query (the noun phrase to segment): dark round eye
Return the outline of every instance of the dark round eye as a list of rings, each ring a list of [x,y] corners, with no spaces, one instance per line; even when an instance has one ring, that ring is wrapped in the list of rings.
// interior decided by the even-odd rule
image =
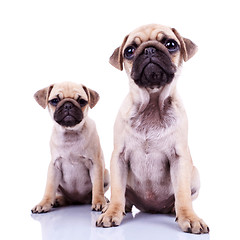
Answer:
[[[89,102],[83,99],[80,98],[80,96],[77,101],[80,105],[82,107],[83,107]]]
[[[126,59],[131,60],[134,56],[134,55],[136,48],[133,46],[128,46],[124,51],[124,56]]]
[[[170,53],[176,52],[179,48],[179,46],[177,42],[175,40],[171,39],[169,40],[167,40],[165,44],[165,46],[168,50]]]
[[[59,98],[55,98],[49,101],[49,103],[53,106],[57,106],[58,102],[59,104],[60,99]]]

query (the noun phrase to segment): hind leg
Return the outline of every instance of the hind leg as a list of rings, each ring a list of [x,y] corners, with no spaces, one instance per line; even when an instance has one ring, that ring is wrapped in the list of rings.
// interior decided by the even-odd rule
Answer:
[[[65,206],[70,204],[69,200],[68,202],[67,200],[63,195],[59,194],[57,194],[56,197],[55,202],[53,206],[54,207],[60,207]]]
[[[125,213],[132,212],[132,209],[133,205],[126,197],[125,209]]]

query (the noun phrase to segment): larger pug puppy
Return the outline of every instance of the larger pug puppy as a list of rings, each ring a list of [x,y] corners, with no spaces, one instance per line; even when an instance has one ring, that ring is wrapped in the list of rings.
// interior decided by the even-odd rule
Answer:
[[[208,233],[209,229],[205,222],[197,216],[192,207],[192,200],[198,196],[200,185],[198,171],[193,165],[188,145],[188,126],[186,113],[177,93],[176,88],[176,83],[183,61],[188,61],[197,51],[196,45],[188,39],[183,37],[173,28],[153,24],[140,27],[126,36],[121,46],[115,50],[110,59],[110,63],[119,70],[123,70],[123,64],[129,79],[130,90],[117,116],[114,129],[114,148],[111,161],[111,198],[109,207],[99,218],[96,225],[106,227],[116,226],[120,224],[126,211],[130,211],[134,204],[140,211],[155,213],[165,213],[176,212],[176,220],[183,231],[193,233]]]
[[[92,203],[92,210],[101,210],[106,204],[104,193],[107,189],[109,185],[109,177],[108,172],[104,166],[104,159],[94,121],[88,117],[88,109],[95,106],[99,99],[98,93],[88,88],[81,84],[77,84],[69,82],[65,82],[51,85],[36,92],[34,96],[37,102],[44,108],[48,107],[51,116],[54,121],[54,125],[50,144],[52,160],[49,165],[47,180],[45,191],[42,201],[32,209],[32,213],[40,213],[49,211],[54,206],[62,206],[68,204],[79,204]]]

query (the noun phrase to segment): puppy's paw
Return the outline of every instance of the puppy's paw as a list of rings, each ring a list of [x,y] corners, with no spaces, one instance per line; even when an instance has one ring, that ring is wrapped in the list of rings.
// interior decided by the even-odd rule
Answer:
[[[65,197],[61,196],[57,196],[55,200],[55,202],[53,206],[54,207],[58,207],[65,206],[69,204]]]
[[[91,206],[92,211],[102,211],[104,208],[105,210],[105,208],[107,204],[107,199],[104,197],[99,197],[94,199],[93,198],[92,204],[92,208]]]
[[[209,228],[205,222],[194,214],[190,214],[192,215],[179,215],[176,219],[180,227],[184,232],[198,234],[205,233],[209,233]]]
[[[99,227],[112,227],[119,226],[122,221],[123,217],[126,214],[123,211],[118,208],[116,208],[109,206],[109,207],[105,213],[101,214],[96,223],[96,226]]]
[[[32,213],[45,213],[49,211],[53,206],[53,203],[51,201],[47,200],[42,200],[40,203],[33,208],[32,207],[32,211],[31,209]]]
[[[107,202],[105,206],[102,210],[102,213],[104,213],[108,210],[110,203],[108,199],[107,198]]]

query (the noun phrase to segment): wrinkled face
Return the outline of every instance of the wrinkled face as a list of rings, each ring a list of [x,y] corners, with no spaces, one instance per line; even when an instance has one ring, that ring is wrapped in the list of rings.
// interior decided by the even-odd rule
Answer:
[[[88,98],[87,94],[84,90],[80,85],[66,84],[55,84],[49,96],[48,101],[48,105],[50,113],[55,121],[60,125],[64,127],[73,127],[80,123],[83,119],[85,114],[87,113],[88,107]]]
[[[143,87],[158,88],[167,84],[171,83],[175,75],[177,68],[180,63],[180,42],[172,31],[168,28],[160,26],[154,26],[156,27],[145,28],[141,28],[130,34],[122,52],[125,66],[126,70],[128,70],[131,77],[134,81],[139,87]]]
[[[188,39],[181,37],[175,29],[156,24],[151,24],[140,27],[126,36],[121,46],[115,50],[110,59],[111,64],[120,70],[123,70],[123,64],[129,77],[140,87],[159,88],[167,84],[171,83],[174,78],[179,67],[183,61],[186,61],[194,55],[197,49],[196,45]]]

